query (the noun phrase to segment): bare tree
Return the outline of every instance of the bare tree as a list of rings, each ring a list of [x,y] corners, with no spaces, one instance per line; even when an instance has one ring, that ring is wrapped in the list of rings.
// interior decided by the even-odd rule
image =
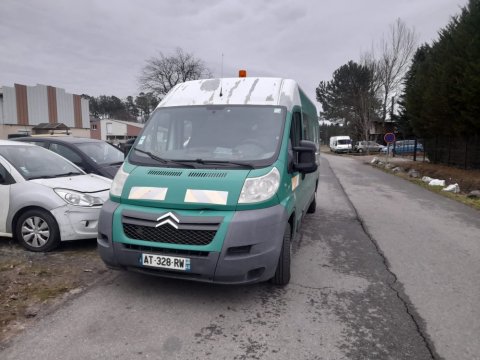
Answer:
[[[382,38],[379,45],[380,55],[377,66],[378,72],[378,79],[380,83],[383,94],[383,99],[382,120],[385,121],[387,112],[387,108],[390,102],[391,96],[400,90],[403,79],[408,69],[412,57],[417,47],[417,36],[413,28],[409,28],[399,17],[394,23],[390,25],[390,29],[388,34]]]
[[[374,53],[372,49],[372,52],[363,53],[360,58],[360,64],[369,74],[366,87],[367,91],[362,92],[359,97],[360,101],[359,109],[362,109],[363,114],[357,123],[357,130],[362,140],[370,140],[372,131],[374,131],[374,124],[380,120],[383,109],[383,105],[381,100],[382,96],[382,83],[380,77],[379,61],[374,58]],[[367,146],[367,153],[369,153],[369,149]]]
[[[185,81],[211,77],[211,73],[202,60],[195,57],[193,54],[184,52],[181,48],[177,48],[174,55],[167,56],[160,52],[158,57],[153,57],[147,60],[145,65],[142,70],[139,80],[141,89],[152,93],[160,99],[167,94],[169,90],[179,83],[185,82]]]

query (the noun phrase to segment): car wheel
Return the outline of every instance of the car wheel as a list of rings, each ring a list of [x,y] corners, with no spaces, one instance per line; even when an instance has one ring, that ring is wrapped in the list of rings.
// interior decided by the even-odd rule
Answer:
[[[283,286],[288,284],[290,280],[290,273],[291,251],[291,228],[289,223],[287,223],[283,237],[282,247],[275,274],[271,281],[273,284]]]
[[[49,251],[57,247],[60,241],[60,234],[57,222],[53,216],[48,211],[41,209],[33,209],[27,211],[20,216],[16,224],[15,235],[20,244],[30,251],[39,252],[44,252]]]

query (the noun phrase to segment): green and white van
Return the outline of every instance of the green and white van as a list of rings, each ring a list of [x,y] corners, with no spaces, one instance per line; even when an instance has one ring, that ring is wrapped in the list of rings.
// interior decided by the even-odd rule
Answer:
[[[175,86],[160,103],[138,137],[113,182],[109,199],[102,208],[99,222],[98,249],[103,260],[109,267],[168,277],[219,283],[240,284],[271,280],[274,284],[285,285],[290,281],[291,244],[305,213],[316,211],[316,193],[319,177],[317,167],[319,129],[315,106],[294,81],[289,79],[244,77],[190,81]]]

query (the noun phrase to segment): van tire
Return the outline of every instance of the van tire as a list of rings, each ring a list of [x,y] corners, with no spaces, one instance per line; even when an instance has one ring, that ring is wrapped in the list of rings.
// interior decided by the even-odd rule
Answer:
[[[291,272],[290,274],[291,252],[291,228],[289,223],[287,223],[283,237],[281,253],[280,254],[275,274],[271,281],[274,285],[284,286],[288,284],[290,280]]]
[[[60,242],[60,233],[58,225],[55,219],[51,213],[43,209],[31,209],[20,215],[16,223],[15,230],[15,237],[20,244],[28,250],[36,252],[47,252],[52,250],[57,247]]]
[[[316,191],[314,194],[314,197],[307,210],[307,213],[312,214],[316,212]]]

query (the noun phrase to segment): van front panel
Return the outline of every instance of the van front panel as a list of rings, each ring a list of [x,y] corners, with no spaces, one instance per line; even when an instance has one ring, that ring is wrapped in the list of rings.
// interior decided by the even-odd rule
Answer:
[[[99,230],[98,246],[101,257],[109,267],[120,268],[161,276],[222,283],[249,283],[267,280],[273,276],[280,252],[285,223],[288,219],[286,209],[280,205],[258,210],[234,211],[210,211],[158,209],[119,204],[109,201],[103,207]],[[158,256],[173,259],[180,259],[188,262],[188,269],[182,270],[163,269],[144,264],[142,260],[145,255]]]

